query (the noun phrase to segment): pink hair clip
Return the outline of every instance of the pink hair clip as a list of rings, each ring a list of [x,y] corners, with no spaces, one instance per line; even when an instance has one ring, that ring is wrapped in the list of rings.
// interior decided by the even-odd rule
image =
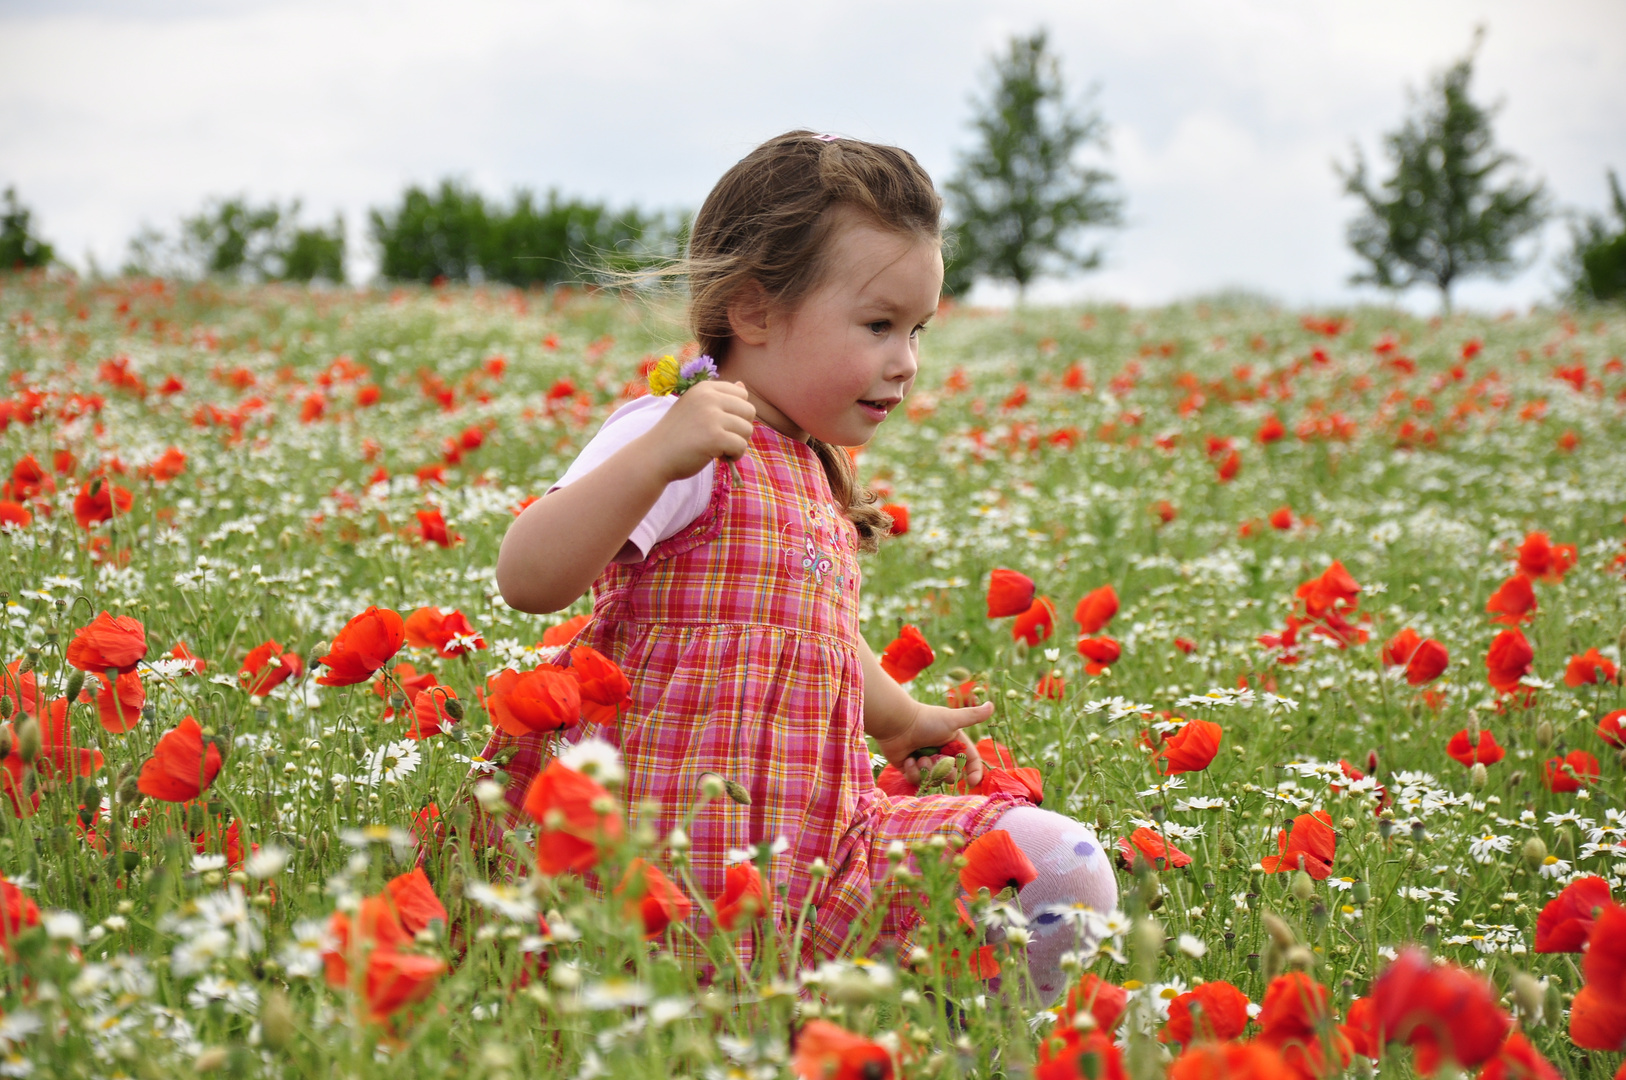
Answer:
[[[826,142],[833,142],[838,140],[840,136],[836,134],[827,134],[814,135],[815,140]]]

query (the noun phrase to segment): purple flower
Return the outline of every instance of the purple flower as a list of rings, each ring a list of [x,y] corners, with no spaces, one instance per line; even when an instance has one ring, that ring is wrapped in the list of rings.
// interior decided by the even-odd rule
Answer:
[[[680,366],[679,373],[680,381],[686,383],[695,382],[717,378],[718,372],[715,363],[711,357],[704,354],[696,358],[685,362]]]

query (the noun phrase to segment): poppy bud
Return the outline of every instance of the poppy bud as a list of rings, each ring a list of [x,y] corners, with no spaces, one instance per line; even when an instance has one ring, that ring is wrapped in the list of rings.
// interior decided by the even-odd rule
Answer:
[[[514,757],[517,753],[519,748],[516,744],[502,747],[492,759],[492,763],[500,768],[506,766]]]
[[[1352,898],[1357,905],[1363,906],[1369,903],[1371,897],[1369,885],[1363,879],[1355,879],[1351,890]]]
[[[1484,789],[1488,782],[1488,771],[1484,763],[1476,761],[1470,771],[1470,783],[1472,788],[1476,790]]]
[[[30,646],[25,651],[23,659],[19,663],[17,671],[19,675],[30,673],[38,663],[40,653],[38,647]]]
[[[737,804],[748,806],[752,803],[751,795],[744,785],[732,779],[724,779],[724,788],[729,798]]]
[[[934,785],[945,781],[952,777],[955,771],[955,761],[951,758],[939,758],[932,766],[924,780],[926,785]]]
[[[293,1009],[285,992],[274,987],[267,991],[262,1000],[260,1019],[262,1042],[273,1051],[281,1051],[291,1045],[296,1035],[295,1020]]]
[[[140,800],[141,794],[139,787],[139,775],[133,772],[121,781],[117,790],[117,801],[123,805],[131,805]]]
[[[1554,729],[1550,721],[1544,719],[1537,725],[1535,736],[1537,744],[1543,749],[1549,748],[1554,740]]]
[[[11,753],[14,743],[13,737],[10,729],[0,730],[0,758],[8,757]],[[0,702],[9,702],[8,698],[0,698]]]
[[[330,642],[324,640],[316,643],[312,648],[308,655],[319,658],[325,656],[331,652],[332,646]],[[320,663],[320,660],[315,661]]]
[[[458,699],[452,698],[448,698],[444,702],[442,706],[447,716],[456,721],[462,721],[464,717],[464,709],[462,704]]]
[[[7,696],[0,696],[0,720],[10,720],[14,709],[11,697]]]
[[[1309,917],[1313,931],[1318,934],[1325,930],[1329,916],[1328,910],[1323,903],[1317,902],[1311,906]]]
[[[1306,903],[1315,896],[1314,881],[1307,872],[1301,869],[1295,873],[1291,889],[1293,895],[1302,903]]]
[[[70,674],[66,686],[66,698],[70,705],[76,702],[84,685],[85,676],[84,672],[76,668]],[[117,680],[117,670],[113,668],[114,672],[112,679]]]
[[[1423,822],[1419,819],[1412,822],[1410,828],[1412,839],[1414,843],[1421,843],[1425,838],[1426,834],[1426,830]]]
[[[17,752],[25,764],[31,764],[37,757],[42,747],[42,738],[38,722],[32,717],[26,717],[16,725]]]
[[[1143,983],[1149,983],[1155,980],[1158,954],[1162,951],[1166,935],[1162,926],[1155,919],[1145,918],[1137,921],[1133,929],[1133,950],[1135,955],[1137,974]]]
[[[1539,1023],[1543,1015],[1544,993],[1541,983],[1526,972],[1518,971],[1513,974],[1511,981],[1514,1001],[1526,1023]]]
[[[203,806],[194,802],[188,813],[187,822],[189,832],[195,836],[203,832],[206,824],[206,817]]]
[[[1538,870],[1544,863],[1548,853],[1547,848],[1543,840],[1537,836],[1530,836],[1523,844],[1521,848],[1521,855],[1528,868],[1533,871]]]

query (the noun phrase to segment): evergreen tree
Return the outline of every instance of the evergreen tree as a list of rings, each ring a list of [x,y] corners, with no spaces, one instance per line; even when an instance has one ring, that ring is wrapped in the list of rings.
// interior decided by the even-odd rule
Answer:
[[[991,92],[984,101],[973,101],[978,145],[962,157],[957,173],[945,185],[952,224],[945,285],[951,293],[968,288],[979,276],[1016,284],[1019,304],[1029,284],[1040,274],[1099,266],[1102,252],[1080,248],[1080,233],[1085,227],[1120,225],[1121,200],[1111,193],[1112,174],[1077,161],[1079,152],[1092,144],[1105,147],[1105,124],[1092,107],[1070,103],[1057,58],[1048,52],[1046,32],[1042,29],[1027,37],[1012,37],[1006,54],[993,60]]]
[[[1518,159],[1494,147],[1491,126],[1494,109],[1481,108],[1468,97],[1479,34],[1465,57],[1433,79],[1425,96],[1413,95],[1413,110],[1400,129],[1385,136],[1385,148],[1395,172],[1375,190],[1369,183],[1366,162],[1357,146],[1352,169],[1335,165],[1348,193],[1361,199],[1363,209],[1347,228],[1348,242],[1368,266],[1349,280],[1401,291],[1417,283],[1432,284],[1440,291],[1444,308],[1450,311],[1452,286],[1460,279],[1481,274],[1504,280],[1527,265],[1515,256],[1514,245],[1543,225],[1548,213],[1543,185],[1513,177],[1497,187],[1498,174]]]
[[[14,188],[8,187],[4,194],[4,209],[0,213],[0,271],[41,267],[49,264],[54,258],[53,248],[31,233],[31,211],[19,203]]]
[[[1619,224],[1613,229],[1602,215],[1587,215],[1579,227],[1571,226],[1572,248],[1562,261],[1570,283],[1570,298],[1581,302],[1626,301],[1626,200],[1615,172],[1611,169],[1607,174],[1612,200],[1612,208]]]

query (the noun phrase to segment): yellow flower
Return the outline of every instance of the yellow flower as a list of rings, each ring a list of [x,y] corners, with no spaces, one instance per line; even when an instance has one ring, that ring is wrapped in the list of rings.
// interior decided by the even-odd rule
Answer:
[[[651,394],[658,396],[670,395],[676,388],[680,375],[680,366],[672,355],[666,355],[661,358],[651,370],[648,376],[648,384]]]

